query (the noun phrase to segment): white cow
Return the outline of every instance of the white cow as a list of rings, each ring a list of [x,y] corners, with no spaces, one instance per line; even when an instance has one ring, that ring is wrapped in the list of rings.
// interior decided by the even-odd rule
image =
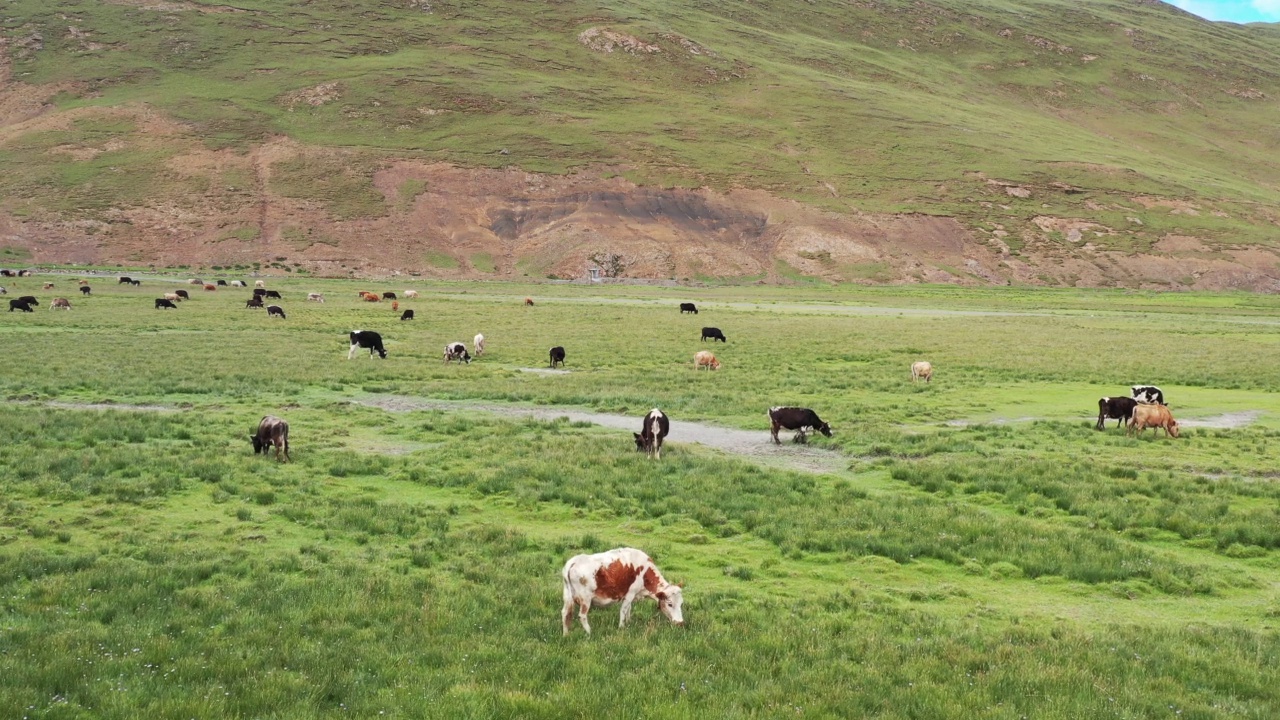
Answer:
[[[255,288],[265,288],[265,282],[261,280],[256,280],[255,283]]]
[[[588,616],[591,606],[603,606],[621,602],[619,628],[624,627],[630,617],[633,601],[653,597],[658,602],[660,611],[673,623],[683,626],[682,605],[682,586],[667,582],[646,552],[633,548],[617,548],[603,553],[575,556],[566,563],[562,572],[564,605],[562,612],[563,632],[566,636],[571,630],[574,605],[578,606],[578,617],[587,635],[591,633]]]
[[[911,369],[913,382],[923,379],[926,383],[930,382],[933,372],[933,368],[930,362],[926,361],[918,361],[912,364]]]
[[[405,298],[417,298],[420,294],[414,290],[405,290],[403,294]]]
[[[323,294],[319,293],[308,293],[307,300],[322,303],[324,303],[324,299]]]
[[[476,334],[473,339],[473,348],[475,353],[475,357],[480,357],[484,351],[484,346],[485,338],[483,334]]]

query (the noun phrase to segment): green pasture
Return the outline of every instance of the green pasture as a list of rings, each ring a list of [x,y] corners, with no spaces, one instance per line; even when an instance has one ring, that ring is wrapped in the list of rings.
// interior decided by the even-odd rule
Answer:
[[[1275,717],[1280,710],[1276,619],[1280,614],[1280,493],[1274,460],[1280,447],[1280,372],[1271,361],[1280,338],[1280,300],[1257,295],[911,288],[683,288],[267,278],[289,316],[282,321],[243,307],[249,289],[196,290],[177,310],[153,310],[152,300],[183,282],[144,273],[139,289],[94,277],[92,297],[79,298],[73,274],[4,280],[10,295],[37,294],[37,312],[0,314],[0,337],[9,351],[0,389],[0,706],[32,718],[251,717],[879,717],[890,718]],[[560,637],[560,568],[569,556],[627,544],[643,548],[685,589],[687,627],[672,627],[647,603],[621,631],[614,607],[595,610],[594,636]],[[646,460],[626,433],[579,421],[510,417],[503,409],[539,405],[634,417],[659,406],[675,419],[759,432],[759,444],[739,455],[672,436],[661,461]],[[1097,398],[1139,382],[1160,384],[1183,429],[1180,439],[1093,429]],[[813,406],[836,430],[801,453],[768,445],[767,407],[780,404]],[[247,436],[266,412],[290,421],[293,463],[252,456]],[[488,352],[469,366],[442,363],[443,345],[484,332]],[[360,302],[357,290],[419,291],[412,323],[383,303]],[[382,332],[390,357],[346,359],[350,329]],[[719,372],[694,372],[692,353],[713,348],[724,364]],[[567,348],[567,374],[543,374],[550,345]],[[921,358],[935,363],[933,383],[911,384],[908,365]],[[700,343],[702,325],[721,327],[728,343]],[[70,297],[73,311],[48,311],[53,296]],[[679,315],[678,302],[697,302],[700,315]],[[303,302],[306,292],[324,292],[325,304]]]

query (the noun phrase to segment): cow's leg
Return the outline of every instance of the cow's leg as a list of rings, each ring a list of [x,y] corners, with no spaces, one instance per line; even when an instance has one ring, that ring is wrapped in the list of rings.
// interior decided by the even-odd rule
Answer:
[[[635,597],[634,593],[629,592],[622,602],[619,617],[619,628],[623,628],[630,618],[632,607]]]
[[[579,619],[582,626],[587,634],[591,635],[591,630],[588,619],[588,615],[591,603],[590,599],[583,601],[579,600]]]
[[[778,437],[780,426],[776,421],[771,421],[771,436],[774,443],[780,445],[780,441]]]
[[[660,459],[661,456],[662,436],[655,436],[655,451],[656,459]]]
[[[357,351],[359,347],[358,344],[351,344],[348,356],[348,360],[353,359],[354,355]]]
[[[1095,428],[1096,430],[1100,430],[1104,429],[1104,424],[1105,420],[1104,413],[1100,412],[1098,418]]]
[[[563,635],[568,636],[571,630],[573,618],[573,608],[576,603],[571,590],[566,582],[564,589],[563,597],[564,601],[562,611],[562,617]]]
[[[286,436],[283,441],[284,456],[286,461],[291,461],[291,458],[289,454],[289,444]]]

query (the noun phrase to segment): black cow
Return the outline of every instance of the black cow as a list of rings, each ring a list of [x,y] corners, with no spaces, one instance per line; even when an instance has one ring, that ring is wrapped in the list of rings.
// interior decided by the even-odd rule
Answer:
[[[154,303],[155,309],[162,309],[164,308],[177,309],[177,307],[172,301],[162,298],[157,298]]]
[[[566,355],[565,350],[562,346],[556,346],[551,348],[549,352],[550,362],[550,367],[555,368],[557,363],[562,366],[564,364]]]
[[[280,294],[278,291],[270,290],[266,290],[264,297],[268,299],[282,299]]]
[[[447,363],[456,360],[469,364],[471,358],[465,346],[462,342],[453,342],[445,345],[444,358],[444,362]]]
[[[255,455],[260,454],[267,455],[274,445],[277,461],[281,460],[281,452],[283,451],[284,461],[289,461],[288,423],[282,419],[268,414],[261,419],[256,434],[249,436],[254,448]]]
[[[1155,386],[1136,385],[1131,387],[1131,397],[1135,399],[1138,403],[1166,405],[1161,389]]]
[[[384,299],[396,300],[398,298],[394,292],[384,292],[381,297]]]
[[[40,304],[38,300],[35,296],[22,296],[16,299],[24,303],[36,306],[39,306]]]
[[[142,281],[134,279],[136,280],[131,280],[131,285],[135,287],[140,286]]]
[[[260,296],[255,295],[248,300],[246,304],[246,309],[252,308],[255,309],[261,309],[265,306]]]
[[[34,311],[29,303],[25,302],[21,299],[11,299],[9,302],[9,312],[13,312],[15,310],[19,310],[25,312],[34,312]]]
[[[188,291],[179,289],[174,291],[174,294],[181,298],[183,300],[188,300],[190,299]]]
[[[705,341],[709,338],[711,338],[713,342],[717,339],[723,342],[728,342],[720,329],[713,327],[703,327],[701,333],[701,340]]]
[[[637,451],[643,450],[651,457],[659,459],[664,438],[669,434],[669,421],[666,415],[658,408],[653,408],[644,419],[641,433],[633,433],[635,440]]]
[[[351,345],[348,357],[349,360],[353,358],[358,349],[364,348],[370,350],[370,359],[376,351],[383,360],[387,357],[387,353],[383,347],[382,339],[379,333],[372,331],[367,331],[360,330],[350,332]]]
[[[788,407],[773,407],[767,412],[771,422],[771,435],[775,444],[781,444],[778,435],[780,429],[797,430],[798,434],[793,438],[795,442],[807,442],[805,428],[810,428],[828,437],[832,436],[829,424],[822,421],[814,411],[808,408]]]
[[[220,279],[215,282],[219,286],[227,286],[227,281],[222,279]]]
[[[680,303],[680,310],[681,314],[688,312],[697,315],[698,311],[694,303]]]
[[[400,319],[401,321],[410,320],[414,319],[414,310],[410,309],[406,309],[402,314]]]
[[[1134,409],[1139,403],[1134,398],[1126,397],[1101,397],[1098,402],[1099,412],[1096,425],[1096,430],[1103,430],[1105,425],[1105,419],[1115,419],[1119,420],[1117,427],[1128,422],[1132,417]]]
[[[118,278],[118,284],[129,284],[133,282],[132,278],[126,276],[122,276]]]
[[[91,293],[91,287],[86,285],[79,288],[79,289],[83,296],[89,296]]]
[[[286,314],[280,306],[276,305],[270,305],[266,307],[268,317],[274,316],[278,316],[282,319],[286,319]]]
[[[255,288],[253,291],[254,296],[259,297],[267,295],[267,290],[263,288]]]

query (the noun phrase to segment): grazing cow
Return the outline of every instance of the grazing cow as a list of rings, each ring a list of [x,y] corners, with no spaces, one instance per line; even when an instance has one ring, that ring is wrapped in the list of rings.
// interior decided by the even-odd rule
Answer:
[[[695,370],[701,367],[705,367],[709,370],[718,370],[721,364],[712,352],[705,351],[700,351],[695,353],[694,360]]]
[[[697,315],[698,311],[694,303],[680,303],[680,314],[691,313]]]
[[[183,300],[189,300],[190,298],[188,292],[184,290],[179,289],[174,291],[174,294]]]
[[[414,310],[410,309],[406,309],[402,314],[400,318],[401,321],[410,320],[414,319]]]
[[[85,279],[81,279],[79,280],[78,281],[78,285],[83,286],[88,285],[89,281]]]
[[[133,279],[135,280],[131,280],[131,285],[135,287],[137,287],[141,285],[141,280]]]
[[[308,293],[307,301],[311,301],[315,302],[324,303],[324,296],[320,293]]]
[[[799,432],[792,441],[803,443],[808,441],[804,429],[809,428],[831,438],[831,429],[829,424],[821,420],[813,410],[807,408],[789,407],[773,407],[767,413],[771,423],[771,436],[775,444],[781,444],[778,436],[780,429],[794,430]]]
[[[1179,428],[1168,407],[1160,404],[1147,404],[1139,403],[1134,408],[1133,414],[1128,426],[1127,434],[1139,434],[1148,427],[1158,427],[1164,429],[1167,435],[1174,438],[1179,437]]]
[[[358,349],[362,348],[369,349],[371,358],[376,351],[383,360],[387,357],[387,353],[383,346],[382,339],[379,333],[372,331],[357,330],[350,333],[351,346],[348,357],[349,360],[353,358]]]
[[[562,346],[557,346],[550,348],[549,354],[550,360],[550,367],[555,368],[558,364],[562,366],[564,365],[566,355],[565,350]]]
[[[118,284],[131,284],[133,281],[131,277],[125,276],[119,276],[118,279]]]
[[[217,285],[207,283],[202,286],[205,291],[217,291]]]
[[[180,296],[175,293],[165,293],[164,298],[172,302],[177,302],[181,300]]]
[[[18,270],[18,277],[31,277],[34,273],[30,270]]]
[[[1161,389],[1155,386],[1139,385],[1131,386],[1132,397],[1140,404],[1155,404],[1166,405]]]
[[[373,293],[365,293],[362,298],[367,302],[380,302],[381,298],[377,294]]]
[[[483,334],[476,334],[473,339],[473,348],[475,352],[475,356],[478,358],[483,354],[484,348],[485,338]]]
[[[38,300],[35,296],[31,296],[22,296],[16,299],[20,302],[36,306],[39,306],[40,304]]]
[[[256,297],[262,297],[266,295],[268,291],[262,288],[255,288],[253,291],[253,295]]]
[[[931,363],[927,361],[917,361],[912,364],[911,368],[912,380],[916,383],[919,379],[923,379],[926,383],[930,382],[933,371]]]
[[[526,297],[524,300],[524,305],[527,306],[533,306],[534,302],[532,298]]]
[[[396,293],[388,291],[381,294],[382,299],[396,300],[397,298]]]
[[[7,269],[0,269],[0,276],[7,277],[15,277],[14,271]]]
[[[283,299],[278,291],[271,290],[267,290],[264,295],[265,298],[270,299]]]
[[[403,294],[407,298],[417,298],[420,294],[414,290],[405,290]]]
[[[177,305],[173,301],[163,298],[157,298],[154,303],[155,309],[161,309],[166,308],[173,309],[177,309]]]
[[[666,415],[658,408],[653,408],[644,419],[641,433],[633,433],[638,451],[643,450],[649,457],[659,459],[663,442],[669,431],[669,421]]]
[[[658,603],[660,612],[676,625],[683,625],[682,606],[682,585],[669,583],[646,553],[634,548],[617,548],[606,552],[590,555],[577,555],[568,560],[562,571],[564,602],[562,612],[563,634],[568,635],[571,631],[574,606],[578,606],[578,617],[583,628],[589,636],[591,631],[587,614],[593,606],[605,606],[621,601],[619,628],[624,627],[631,615],[633,602],[653,597]]]
[[[1106,419],[1118,419],[1117,428],[1123,423],[1127,423],[1132,418],[1134,407],[1138,404],[1137,400],[1127,397],[1101,397],[1098,402],[1099,413],[1096,425],[1096,430],[1104,430]]]
[[[11,299],[9,302],[9,312],[13,312],[15,310],[19,310],[23,312],[34,312],[29,302],[26,302],[21,299]]]
[[[67,310],[71,310],[71,304],[67,298],[54,298],[50,306],[50,311],[61,308]]]
[[[282,419],[268,414],[261,419],[256,433],[249,436],[254,448],[254,455],[260,454],[267,455],[273,446],[275,449],[276,459],[280,461],[282,452],[285,461],[289,461],[288,423]]]
[[[399,307],[398,301],[393,301],[392,306],[393,313],[394,311],[398,311]]]
[[[445,345],[444,360],[446,364],[455,360],[461,361],[469,364],[471,357],[468,353],[464,344],[460,342],[453,342]]]
[[[268,317],[274,316],[278,316],[282,319],[286,319],[286,314],[280,306],[276,305],[270,305],[266,307]]]
[[[83,285],[79,289],[83,296],[89,296],[91,293],[91,287],[88,285]]]
[[[7,289],[2,286],[0,286],[0,295],[8,294],[7,293]]]
[[[223,279],[220,279],[215,282],[219,286],[228,286],[228,285],[227,281]]]
[[[188,285],[194,285],[201,286],[205,284],[203,280],[198,278],[191,278],[186,281]]]
[[[265,307],[261,296],[255,295],[248,300],[246,304],[246,309],[261,309]]]
[[[247,285],[244,281],[240,280],[234,280],[230,282],[230,286],[235,287],[247,287]]]
[[[701,331],[701,340],[704,341],[711,337],[713,343],[717,339],[723,342],[727,342],[727,340],[719,328],[711,327],[703,327]]]
[[[42,286],[42,290],[49,290],[54,289],[55,285],[51,282],[44,282]]]
[[[261,280],[256,280],[254,286],[255,284],[255,288],[265,288],[265,282]]]

